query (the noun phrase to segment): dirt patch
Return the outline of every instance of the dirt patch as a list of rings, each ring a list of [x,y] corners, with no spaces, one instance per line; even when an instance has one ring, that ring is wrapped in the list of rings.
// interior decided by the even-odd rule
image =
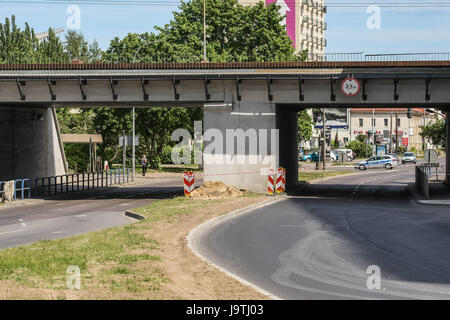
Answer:
[[[208,181],[210,182],[205,182],[202,186],[196,189],[191,193],[190,198],[195,199],[214,199],[235,198],[242,197],[245,193],[245,191],[218,181]]]

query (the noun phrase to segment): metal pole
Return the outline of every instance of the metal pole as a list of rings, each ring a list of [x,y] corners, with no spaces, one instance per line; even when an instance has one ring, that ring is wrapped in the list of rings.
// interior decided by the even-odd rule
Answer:
[[[396,135],[395,148],[395,152],[397,155],[398,151],[398,114],[397,111],[395,115],[396,117]]]
[[[124,138],[123,143],[123,166],[124,170],[126,166],[126,150],[127,142],[127,138],[125,134],[125,132],[123,132],[123,140]]]
[[[133,177],[135,174],[135,109],[133,106],[133,114],[132,119],[133,117],[132,132],[132,152],[132,171]]]
[[[323,166],[323,170],[326,170],[326,126],[325,128],[326,123],[326,119],[325,108],[322,109],[323,125],[323,144],[322,148]],[[320,159],[319,160],[320,162]]]
[[[376,109],[372,108],[372,133],[373,137],[372,152],[372,156],[374,156],[375,140],[375,131],[374,127],[375,123],[374,125],[375,119],[375,110]]]
[[[391,107],[390,114],[390,132],[389,136],[390,140],[389,147],[389,153],[392,153],[392,134],[393,126],[392,124],[393,116],[392,112],[393,110]]]
[[[89,144],[89,165],[88,172],[91,172],[92,170],[92,137],[90,137]]]
[[[206,0],[203,0],[203,37],[203,61],[206,62],[207,62],[206,47]]]

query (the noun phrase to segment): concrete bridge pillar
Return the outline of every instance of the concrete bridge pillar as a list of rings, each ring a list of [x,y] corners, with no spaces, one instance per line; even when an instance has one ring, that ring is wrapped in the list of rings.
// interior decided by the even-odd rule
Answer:
[[[450,185],[450,126],[449,122],[450,116],[450,111],[447,111],[446,116],[446,121],[447,125],[446,126],[446,182],[449,187]]]
[[[256,102],[243,102],[222,106],[205,106],[204,119],[204,137],[205,141],[204,162],[205,181],[220,181],[239,188],[263,193],[267,191],[267,169],[277,169],[279,164],[278,153],[278,146],[279,138],[277,128],[276,106],[272,103]]]
[[[65,168],[63,158],[63,153],[58,139],[59,134],[52,109],[46,108],[2,107],[0,110],[0,139],[1,143],[0,162],[0,181],[5,180],[25,178],[34,179],[32,178],[60,175],[65,173]]]

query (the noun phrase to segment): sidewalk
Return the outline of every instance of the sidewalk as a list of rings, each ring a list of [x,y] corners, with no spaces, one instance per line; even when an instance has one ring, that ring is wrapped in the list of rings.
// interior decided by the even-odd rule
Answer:
[[[430,200],[426,200],[419,190],[416,187],[414,183],[408,184],[409,190],[414,199],[418,204],[433,205],[439,205],[450,206],[450,188],[443,183],[435,182],[429,184],[430,192]]]

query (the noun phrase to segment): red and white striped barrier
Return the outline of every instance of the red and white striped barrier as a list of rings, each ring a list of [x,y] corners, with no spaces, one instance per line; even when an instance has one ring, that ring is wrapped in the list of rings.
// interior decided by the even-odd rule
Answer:
[[[268,173],[268,192],[271,196],[272,195],[275,193],[276,184],[275,186],[276,175],[275,170],[270,169]]]
[[[280,167],[277,171],[276,191],[279,194],[285,192],[286,188],[286,171],[284,168]]]
[[[195,176],[193,172],[189,172],[185,171],[184,174],[183,180],[184,184],[184,190],[185,196],[190,196],[190,195],[194,189],[195,181]]]

